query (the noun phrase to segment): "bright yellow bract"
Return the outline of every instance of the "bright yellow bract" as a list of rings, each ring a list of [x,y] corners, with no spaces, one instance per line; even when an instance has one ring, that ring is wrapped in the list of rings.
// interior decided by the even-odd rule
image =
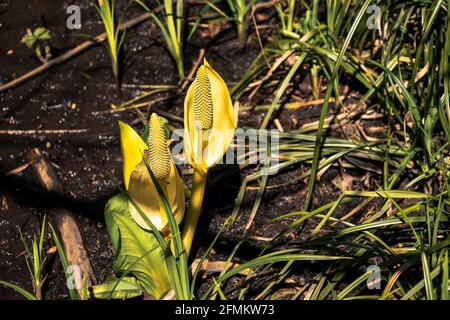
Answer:
[[[191,85],[187,93],[184,106],[184,121],[185,125],[184,136],[184,146],[186,155],[188,160],[195,170],[203,175],[222,158],[229,146],[233,138],[235,126],[233,106],[228,89],[225,83],[218,73],[213,70],[206,60],[199,69],[195,80]]]
[[[138,225],[144,229],[151,230],[151,226],[146,222],[139,211],[143,213],[159,231],[164,230],[168,224],[167,215],[162,204],[157,190],[151,178],[150,173],[147,168],[148,165],[157,179],[168,201],[177,222],[180,223],[183,218],[185,209],[185,196],[183,186],[183,181],[179,174],[177,169],[170,157],[170,150],[159,118],[156,114],[152,114],[150,122],[148,147],[139,135],[128,125],[122,122],[119,122],[123,161],[124,181],[128,195],[135,203],[129,202],[129,210],[131,215]]]
[[[134,131],[132,127],[122,121],[118,121],[120,133],[120,141],[122,154],[123,170],[123,177],[124,181],[125,189],[128,190],[129,182],[131,174],[135,167],[141,162],[144,151],[148,148],[146,144],[138,134]]]

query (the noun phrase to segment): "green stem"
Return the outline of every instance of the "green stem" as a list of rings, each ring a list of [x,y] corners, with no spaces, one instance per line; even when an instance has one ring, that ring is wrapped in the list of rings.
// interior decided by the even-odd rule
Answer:
[[[238,36],[238,40],[239,48],[242,49],[245,47],[247,38],[247,30],[244,19],[241,20],[243,21],[238,22],[237,29]]]
[[[177,53],[177,57],[176,55],[175,58],[179,75],[182,78],[186,77],[185,76],[183,61],[183,57],[181,53]],[[181,50],[180,48],[179,50]]]
[[[188,256],[191,248],[196,228],[201,212],[207,178],[207,174],[203,175],[197,171],[194,171],[192,191],[191,192],[191,197],[186,218],[184,223],[182,235],[182,240],[186,251],[186,255]]]

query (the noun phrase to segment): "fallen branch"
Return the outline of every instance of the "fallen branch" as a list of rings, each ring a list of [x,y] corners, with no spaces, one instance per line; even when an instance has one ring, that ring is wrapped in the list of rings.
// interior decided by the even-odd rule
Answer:
[[[5,177],[16,175],[26,170],[32,163],[30,162],[28,162],[24,164],[12,170],[11,170],[4,174]]]
[[[224,261],[210,261],[207,259],[205,259],[200,266],[199,270],[207,274],[222,273],[225,269],[228,270],[239,267],[240,265],[236,263]],[[192,274],[196,271],[201,260],[199,259],[195,259],[190,266],[190,270]],[[254,273],[249,269],[245,269],[238,272],[239,275],[250,276]]]
[[[0,130],[0,135],[13,135],[20,136],[39,135],[60,134],[77,134],[84,133],[88,132],[88,129],[65,129],[57,130],[59,129],[53,130],[35,130],[31,129],[33,130]]]
[[[62,207],[59,207],[51,212],[50,218],[55,228],[58,232],[69,264],[70,266],[79,267],[81,277],[74,277],[75,286],[81,293],[84,283],[86,275],[92,284],[96,283],[95,276],[86,250],[84,245],[83,238],[75,218],[70,211]],[[42,186],[46,191],[59,194],[63,194],[63,187],[55,171],[40,149],[34,148],[29,152],[28,157]]]
[[[204,56],[205,58],[206,50],[202,48],[203,49],[200,49],[197,59],[194,64],[188,76],[184,79],[180,88],[179,92],[182,93],[193,78],[195,75],[197,70],[203,61]]]
[[[44,63],[38,67],[15,79],[5,84],[0,86],[0,93],[15,87],[20,84],[26,81],[31,79],[47,70],[52,67],[68,60],[84,51],[93,46],[101,43],[106,40],[106,33],[102,33],[91,40],[86,41],[64,54],[54,59],[48,61]],[[146,13],[118,26],[121,31],[126,30],[135,26],[150,18],[153,13]]]

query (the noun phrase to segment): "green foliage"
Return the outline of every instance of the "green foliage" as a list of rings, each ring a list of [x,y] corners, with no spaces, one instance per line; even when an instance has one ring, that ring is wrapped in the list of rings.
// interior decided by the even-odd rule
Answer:
[[[124,277],[118,278],[114,276],[110,276],[103,284],[95,286],[93,288],[92,297],[99,299],[127,299],[137,297],[143,295],[142,286],[138,282],[137,278],[131,277]]]
[[[294,222],[265,246],[268,251],[292,232],[302,230],[306,240],[296,243],[296,248],[312,250],[315,254],[346,253],[353,261],[323,264],[323,268],[305,288],[294,295],[294,299],[448,299],[448,251],[450,243],[448,221],[448,173],[449,165],[448,140],[450,136],[449,72],[448,53],[450,49],[448,2],[442,1],[337,1],[311,1],[278,1],[276,7],[279,18],[279,32],[247,70],[242,78],[232,91],[234,97],[242,101],[250,93],[254,95],[256,88],[273,92],[274,99],[270,105],[253,106],[247,110],[267,111],[260,127],[269,127],[275,114],[283,109],[296,109],[300,102],[283,102],[287,91],[297,84],[297,80],[310,82],[315,99],[323,98],[319,120],[307,123],[287,133],[280,134],[280,164],[269,169],[286,170],[297,164],[305,165],[306,169],[295,178],[293,183],[309,177],[308,194],[303,210],[280,215],[276,220],[296,218]],[[385,136],[373,142],[331,138],[332,132],[343,118],[342,86],[350,79],[351,90],[360,92],[362,104],[368,106],[347,118],[352,121],[376,111],[384,115],[382,119],[386,127]],[[317,176],[333,166],[340,168],[358,168],[368,172],[377,167],[382,169],[374,175],[381,180],[381,185],[373,190],[344,192],[335,200],[317,207],[312,205]],[[232,217],[237,217],[248,185],[257,182],[262,189],[264,172],[260,170],[247,175],[242,184]],[[371,274],[362,270],[375,262],[381,267],[382,291],[368,291],[365,283]],[[380,10],[379,30],[367,28],[368,6],[376,4]],[[281,273],[260,296],[268,298],[284,275],[294,270],[294,264]],[[257,198],[251,212],[257,212],[261,199]],[[305,223],[312,224],[311,231],[303,229]],[[332,103],[339,113],[330,112]],[[304,81],[305,69],[311,74]],[[324,88],[324,95],[320,95],[320,83]],[[247,291],[243,288],[240,298],[244,297]]]
[[[119,19],[117,24],[115,10],[114,4],[115,6],[114,0],[99,0],[99,6],[95,6],[102,20],[105,29],[107,40],[108,46],[108,50],[111,60],[112,64],[112,68],[114,76],[117,80],[119,77],[119,56],[120,52],[125,36],[125,32],[121,32],[119,26],[121,19]]]
[[[32,282],[34,293],[31,293],[24,289],[14,284],[3,281],[0,281],[0,284],[15,291],[24,297],[29,300],[42,300],[42,287],[45,281],[46,277],[44,273],[45,262],[47,257],[44,257],[44,248],[45,224],[45,216],[40,231],[39,240],[35,233],[33,236],[32,244],[30,249],[20,228],[19,231],[20,238],[25,249],[25,260]]]
[[[250,9],[256,2],[256,0],[244,1],[246,0],[227,0],[228,7],[231,13],[231,19],[235,23],[237,31],[238,36],[238,40],[240,44],[241,48],[245,45],[245,42],[247,37],[247,33],[249,28],[248,23],[248,16]]]
[[[20,287],[11,283],[4,281],[0,280],[0,285],[4,286],[4,287],[12,289],[21,295],[28,300],[37,300],[37,299],[35,295]]]
[[[195,23],[189,34],[189,39],[197,29],[202,19],[202,15],[210,9],[214,10],[217,14],[218,18],[212,19],[210,20],[224,20],[229,21],[234,24],[237,32],[238,40],[240,47],[243,48],[247,39],[249,28],[249,24],[250,18],[249,14],[251,9],[257,2],[256,0],[252,0],[248,1],[244,0],[229,0],[225,1],[213,0],[209,0],[211,1],[206,1],[205,5],[201,11],[200,16],[197,18]],[[227,10],[223,10],[218,6],[222,3],[227,3]]]
[[[180,232],[161,187],[148,166],[148,172],[158,190],[163,209],[169,219],[170,237],[160,233],[147,221],[153,232],[146,232],[136,224],[128,212],[129,199],[124,192],[109,201],[105,217],[116,256],[114,267],[115,274],[104,284],[94,287],[94,297],[105,299],[134,297],[146,292],[160,298],[172,288],[179,299],[226,299],[228,292],[224,289],[231,278],[248,271],[239,293],[239,299],[249,298],[256,279],[270,271],[275,271],[257,297],[261,299],[271,299],[290,274],[306,268],[312,260],[315,264],[313,279],[291,295],[292,299],[374,300],[449,299],[449,261],[450,235],[448,206],[449,200],[450,72],[448,57],[450,53],[450,13],[447,2],[442,0],[397,2],[388,0],[366,1],[301,1],[287,0],[274,3],[279,25],[271,40],[247,70],[232,91],[233,97],[241,102],[261,88],[274,94],[269,105],[247,106],[241,103],[241,111],[266,111],[259,127],[269,128],[275,115],[283,109],[296,109],[300,102],[286,102],[287,92],[301,81],[309,81],[314,99],[323,98],[318,119],[304,124],[290,132],[280,133],[279,163],[251,171],[243,180],[233,211],[203,256],[191,280],[186,253],[180,238]],[[248,186],[254,184],[258,189],[251,211],[251,217],[258,213],[270,178],[266,173],[287,170],[300,165],[305,168],[290,183],[301,182],[309,178],[305,206],[293,212],[281,212],[272,222],[288,221],[286,228],[264,244],[256,257],[233,267],[232,262],[246,240],[246,232],[225,261],[230,264],[217,275],[202,296],[196,297],[194,291],[200,267],[224,231],[234,222],[240,211]],[[368,190],[343,191],[337,198],[327,203],[318,204],[313,202],[318,177],[332,167],[357,169],[372,173],[378,185]],[[161,29],[171,55],[176,62],[180,76],[184,75],[182,48],[183,1],[166,1],[162,7],[162,14],[149,10],[142,1],[136,1],[150,12],[157,26]],[[378,112],[386,129],[384,137],[370,141],[364,139],[336,138],[330,134],[343,120],[350,121],[369,115],[374,111]],[[226,10],[215,1],[207,1],[205,5],[236,25],[239,35],[245,34],[249,11],[256,1],[228,1]],[[341,112],[344,106],[342,87],[349,83],[361,96],[364,109],[352,114],[331,113],[331,106]],[[375,264],[381,269],[381,291],[368,291],[366,282],[372,274],[366,268]],[[381,9],[380,31],[367,28],[368,8],[374,3]],[[111,18],[104,24],[113,25],[111,39],[116,39],[113,8],[105,11]],[[39,274],[41,260],[31,261],[30,266],[31,274]],[[30,299],[35,296],[13,285],[0,282]],[[288,240],[294,232],[301,232],[302,238],[292,243]],[[39,245],[33,246],[33,257],[39,257]],[[270,184],[271,189],[285,186]]]
[[[31,250],[28,246],[24,237],[21,230],[19,229],[20,238],[25,249],[25,259],[30,275],[31,275],[34,292],[37,299],[42,299],[42,292],[41,292],[43,284],[46,278],[44,274],[44,270],[46,259],[44,256],[44,242],[45,230],[46,218],[44,217],[38,240],[36,234],[33,235]]]
[[[124,194],[119,194],[108,201],[105,211],[105,218],[107,227],[115,252],[116,257],[113,268],[120,281],[109,280],[108,283],[95,288],[94,291],[103,292],[110,288],[111,298],[119,297],[126,298],[114,290],[117,289],[124,294],[129,295],[137,294],[136,288],[129,292],[125,289],[136,283],[129,279],[123,284],[120,282],[126,277],[134,277],[143,290],[149,294],[159,299],[165,295],[171,288],[169,276],[164,261],[164,252],[154,234],[143,229],[138,226],[131,216],[128,209],[128,197]],[[116,288],[111,283],[115,281]],[[100,297],[106,297],[103,293]]]
[[[157,190],[166,215],[169,222],[169,226],[171,238],[170,245],[165,247],[161,245],[161,240],[159,241],[161,247],[165,252],[165,260],[173,288],[175,291],[177,299],[182,300],[191,300],[192,296],[190,293],[189,270],[186,251],[182,242],[180,230],[170,206],[157,178],[154,175],[147,161],[144,161],[149,174]],[[148,224],[154,229],[150,222]],[[155,229],[154,232],[158,232]]]
[[[0,280],[0,285],[13,289],[24,297],[29,300],[40,300],[43,298],[42,293],[42,287],[48,275],[44,273],[45,269],[45,264],[47,260],[47,256],[44,255],[44,245],[46,221],[45,215],[44,217],[40,231],[39,238],[37,238],[36,233],[33,237],[31,249],[30,250],[20,229],[19,230],[19,234],[25,250],[25,259],[32,281],[34,292],[33,294],[22,288],[16,285]],[[66,278],[67,284],[71,280],[73,276],[71,273],[65,253],[58,236],[52,225],[49,223],[50,228],[53,240],[57,249],[60,259]],[[74,288],[69,288],[69,293],[72,300],[77,300],[81,299],[79,292]],[[87,283],[84,288],[87,292]],[[88,297],[86,293],[84,297]]]
[[[29,29],[27,29],[27,31],[21,41],[23,43],[29,48],[33,48],[39,41],[51,40],[51,36],[50,31],[42,27],[37,27],[33,32]]]
[[[51,58],[51,51],[50,46],[45,42],[51,39],[51,35],[50,31],[43,27],[38,27],[32,32],[31,29],[27,29],[25,34],[21,40],[21,43],[23,43],[30,49],[34,49],[35,55],[40,61],[44,63]]]
[[[164,20],[153,10],[146,6],[144,2],[139,0],[133,0],[143,7],[147,11],[151,13],[154,21],[162,33],[167,45],[169,51],[177,66],[178,74],[182,79],[185,75],[183,60],[183,51],[182,42],[184,6],[183,0],[163,0],[163,12]]]

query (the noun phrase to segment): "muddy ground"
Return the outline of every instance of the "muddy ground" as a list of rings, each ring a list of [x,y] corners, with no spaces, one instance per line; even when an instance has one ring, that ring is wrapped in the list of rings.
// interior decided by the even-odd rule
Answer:
[[[112,271],[113,253],[105,227],[103,216],[104,205],[109,198],[117,193],[121,178],[121,160],[118,136],[117,119],[133,124],[138,131],[144,127],[134,112],[110,113],[111,105],[125,101],[138,94],[137,90],[124,87],[118,92],[111,74],[110,61],[105,46],[99,45],[6,93],[0,94],[0,256],[0,279],[17,284],[31,291],[32,287],[23,254],[24,249],[19,237],[18,228],[22,228],[29,244],[43,216],[49,212],[55,199],[43,192],[30,168],[10,176],[6,173],[27,163],[27,153],[34,147],[40,147],[52,162],[64,186],[65,193],[58,197],[78,218],[97,280],[101,283]],[[55,57],[85,40],[65,27],[67,1],[46,1],[34,0],[18,1],[0,0],[0,84],[5,83],[40,65],[32,51],[19,42],[27,28],[46,27],[52,32],[51,47]],[[124,52],[125,59],[124,84],[177,84],[179,80],[174,64],[165,48],[160,32],[150,20],[127,32]],[[248,45],[243,52],[238,48],[233,28],[225,25],[222,31],[213,37],[204,29],[200,29],[185,48],[185,65],[188,72],[191,68],[200,48],[205,48],[208,60],[223,77],[230,88],[234,86],[260,50],[255,35],[251,33]],[[289,222],[269,223],[270,219],[301,208],[306,194],[305,182],[288,183],[304,169],[298,166],[269,179],[269,184],[287,184],[283,188],[267,190],[250,235],[269,238]],[[209,190],[200,223],[193,252],[200,256],[231,212],[240,183],[246,173],[236,171],[231,177]],[[255,198],[255,190],[248,191],[234,228],[222,235],[209,260],[224,260],[240,238]],[[48,263],[49,277],[43,293],[46,299],[69,298],[58,257],[54,254]],[[77,1],[82,10],[82,33],[96,35],[104,31],[91,1]],[[313,107],[279,115],[282,125],[288,129],[317,117],[319,109]],[[316,195],[321,195],[316,203],[334,200],[340,192],[330,181],[339,173],[333,169],[325,174],[316,188]],[[82,133],[48,134],[6,134],[4,130],[54,130],[58,129],[78,129],[87,131]],[[241,247],[237,255],[238,261],[255,257],[260,243],[251,241]],[[182,115],[182,97],[161,103],[157,107],[178,116]],[[240,125],[258,125],[262,114],[250,113],[242,114]],[[0,287],[0,299],[15,299],[21,297],[11,290]],[[127,20],[143,13],[139,7],[131,7]],[[186,14],[192,17],[199,6],[192,5]],[[272,13],[269,9],[264,23],[270,24]],[[303,80],[305,96],[309,94],[310,87]],[[262,32],[263,40],[271,32],[270,28]],[[271,101],[269,97],[257,97],[258,101]],[[47,234],[46,249],[52,245]],[[173,122],[173,126],[180,127],[181,123]]]

